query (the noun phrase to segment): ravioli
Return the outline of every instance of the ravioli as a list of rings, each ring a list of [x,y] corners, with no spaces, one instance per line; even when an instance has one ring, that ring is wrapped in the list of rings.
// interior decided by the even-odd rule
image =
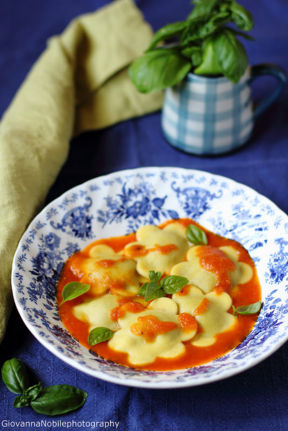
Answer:
[[[81,282],[91,284],[92,292],[98,295],[105,293],[108,289],[112,289],[117,293],[126,296],[132,296],[137,293],[140,285],[140,277],[136,270],[136,262],[116,253],[110,246],[100,244],[102,245],[97,245],[90,250],[90,257],[83,260],[80,269],[81,273],[85,274],[81,277]]]
[[[232,286],[240,284],[244,284],[250,281],[253,275],[253,271],[252,267],[248,264],[244,262],[239,261],[239,254],[236,249],[230,246],[223,246],[218,248],[223,251],[234,263],[236,267],[235,271],[229,273],[229,274],[231,281]]]
[[[168,225],[161,229],[153,225],[146,225],[137,230],[136,237],[137,241],[127,245],[124,250],[124,254],[129,257],[134,258],[137,263],[137,270],[139,274],[147,278],[148,278],[149,271],[153,270],[168,274],[172,266],[184,259],[189,246],[188,242],[185,236],[185,228],[180,224],[176,222]]]
[[[172,312],[171,308],[177,311],[177,307],[175,303],[175,308],[169,306],[159,307],[159,301],[155,299],[156,305],[155,310],[153,306],[153,300],[150,304],[148,309],[140,313],[126,313],[124,317],[118,321],[121,329],[116,332],[108,344],[114,350],[127,353],[129,358],[129,362],[134,365],[140,365],[150,363],[154,361],[156,357],[169,358],[173,358],[182,354],[185,350],[184,344],[181,341],[182,332],[175,312]],[[165,328],[165,323],[168,324],[167,332],[155,334],[155,327],[159,330],[162,324]],[[147,339],[147,334],[148,333],[156,335],[151,339]],[[169,298],[162,298],[172,302]],[[169,330],[169,324],[171,325]]]
[[[215,288],[217,283],[221,284],[226,273],[229,278],[228,284],[234,285],[247,283],[252,278],[253,272],[251,266],[243,262],[239,262],[239,254],[236,249],[230,246],[216,247],[210,247],[211,252],[224,262],[222,265],[222,279],[218,281],[217,273],[213,272],[213,264],[212,266],[208,260],[206,267],[201,264],[201,256],[207,256],[207,246],[200,245],[190,248],[187,253],[187,261],[181,262],[173,266],[171,270],[171,275],[177,275],[186,277],[189,281],[189,283],[198,287],[205,293],[211,292]],[[228,266],[227,263],[227,257],[228,259]]]
[[[194,286],[190,286],[189,290],[184,294],[173,294],[173,300],[179,305],[180,313],[188,313],[195,317],[201,328],[201,332],[191,341],[193,345],[202,347],[214,344],[216,335],[232,327],[236,319],[232,314],[227,312],[232,305],[231,297],[226,293],[217,294],[214,292],[203,294],[201,290]]]
[[[65,326],[82,344],[103,357],[130,367],[157,370],[171,370],[199,365],[212,360],[224,354],[248,335],[255,322],[255,316],[239,316],[235,311],[237,307],[260,300],[261,292],[254,265],[247,251],[239,244],[209,232],[208,244],[191,245],[186,236],[186,228],[194,222],[187,219],[180,219],[161,226],[147,225],[140,227],[134,235],[95,242],[82,252],[77,252],[66,263],[58,285],[59,314]],[[89,291],[78,298],[62,303],[62,291],[68,281],[77,281],[91,285]],[[110,330],[110,340],[97,341],[97,345],[89,345],[89,332],[97,328]]]
[[[111,312],[118,304],[116,295],[106,294],[96,298],[82,303],[73,307],[73,313],[75,317],[84,322],[88,322],[90,330],[91,330],[97,327],[106,327],[112,330],[117,330],[118,328],[117,322],[113,321],[111,318]]]

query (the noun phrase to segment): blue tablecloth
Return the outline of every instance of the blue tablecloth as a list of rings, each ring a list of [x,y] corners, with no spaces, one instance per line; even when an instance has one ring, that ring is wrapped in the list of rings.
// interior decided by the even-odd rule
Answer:
[[[179,390],[149,390],[123,387],[92,378],[70,367],[47,351],[28,331],[15,310],[10,319],[5,339],[1,346],[1,361],[11,357],[19,357],[29,365],[46,385],[65,383],[73,384],[86,390],[89,396],[85,406],[79,411],[54,419],[38,415],[28,408],[17,409],[13,408],[14,395],[1,384],[0,429],[17,430],[21,425],[20,420],[25,422],[24,430],[58,430],[66,428],[84,430],[105,428],[111,430],[116,429],[133,431],[150,429],[170,431],[183,430],[227,431],[288,430],[288,374],[287,369],[288,347],[287,343],[270,357],[252,369],[226,380],[204,386]],[[122,169],[143,166],[175,166],[200,169],[229,177],[252,187],[272,200],[283,210],[288,212],[287,186],[288,181],[288,94],[287,88],[285,94],[257,121],[254,134],[249,144],[235,153],[215,158],[190,156],[174,149],[163,138],[160,127],[160,112],[125,122],[101,131],[83,134],[72,142],[70,156],[49,196],[48,201],[56,197],[71,187],[96,176]],[[0,26],[0,114],[4,111],[31,66],[45,47],[47,38],[62,31],[71,19],[81,13],[92,11],[110,2],[103,0],[24,0],[12,0],[1,3]],[[254,42],[244,41],[252,64],[265,62],[281,64],[288,71],[288,0],[259,0],[254,2],[243,0],[242,4],[250,8],[255,18]],[[155,30],[166,23],[183,19],[190,9],[190,1],[138,0],[137,4]],[[254,98],[259,99],[273,88],[273,80],[262,78],[254,88]]]

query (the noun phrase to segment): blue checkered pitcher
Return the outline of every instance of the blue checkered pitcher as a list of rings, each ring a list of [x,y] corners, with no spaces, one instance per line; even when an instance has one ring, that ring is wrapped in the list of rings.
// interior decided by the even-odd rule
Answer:
[[[254,120],[266,110],[278,97],[284,88],[287,78],[285,72],[279,67],[275,65],[259,65],[250,67],[236,85],[224,77],[208,77],[191,74],[180,84],[165,91],[164,103],[162,113],[162,130],[168,142],[178,149],[197,155],[216,155],[237,149],[247,142],[251,135],[253,128]],[[265,98],[255,109],[251,99],[250,83],[257,77],[262,75],[271,75],[277,79],[277,86],[270,95]]]

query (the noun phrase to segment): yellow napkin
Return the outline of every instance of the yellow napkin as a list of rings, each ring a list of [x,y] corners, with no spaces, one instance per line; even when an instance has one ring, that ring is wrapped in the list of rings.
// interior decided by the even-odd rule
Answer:
[[[12,259],[19,240],[28,223],[43,204],[48,191],[65,161],[68,151],[71,137],[86,130],[103,128],[123,120],[159,109],[162,102],[162,94],[143,95],[137,92],[127,76],[127,67],[132,60],[143,53],[152,37],[152,32],[132,0],[118,0],[95,13],[85,15],[75,19],[61,35],[50,40],[46,49],[34,66],[6,112],[0,124],[0,188],[1,192],[0,225],[0,341],[3,336],[11,300],[10,276]]]

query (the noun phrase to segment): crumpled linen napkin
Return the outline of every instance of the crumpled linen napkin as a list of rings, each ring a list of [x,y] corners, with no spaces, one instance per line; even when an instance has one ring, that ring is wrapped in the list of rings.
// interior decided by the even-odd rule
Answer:
[[[84,131],[106,127],[120,121],[154,111],[161,107],[162,94],[143,95],[138,93],[130,81],[127,72],[127,67],[133,59],[142,54],[152,38],[152,30],[146,22],[132,0],[118,0],[94,13],[84,15],[72,21],[62,35],[51,38],[46,49],[28,75],[2,119],[0,125],[0,188],[1,192],[0,221],[0,340],[2,339],[12,300],[10,278],[12,259],[19,240],[29,222],[43,204],[48,191],[65,161],[69,148],[69,142],[72,137]]]

